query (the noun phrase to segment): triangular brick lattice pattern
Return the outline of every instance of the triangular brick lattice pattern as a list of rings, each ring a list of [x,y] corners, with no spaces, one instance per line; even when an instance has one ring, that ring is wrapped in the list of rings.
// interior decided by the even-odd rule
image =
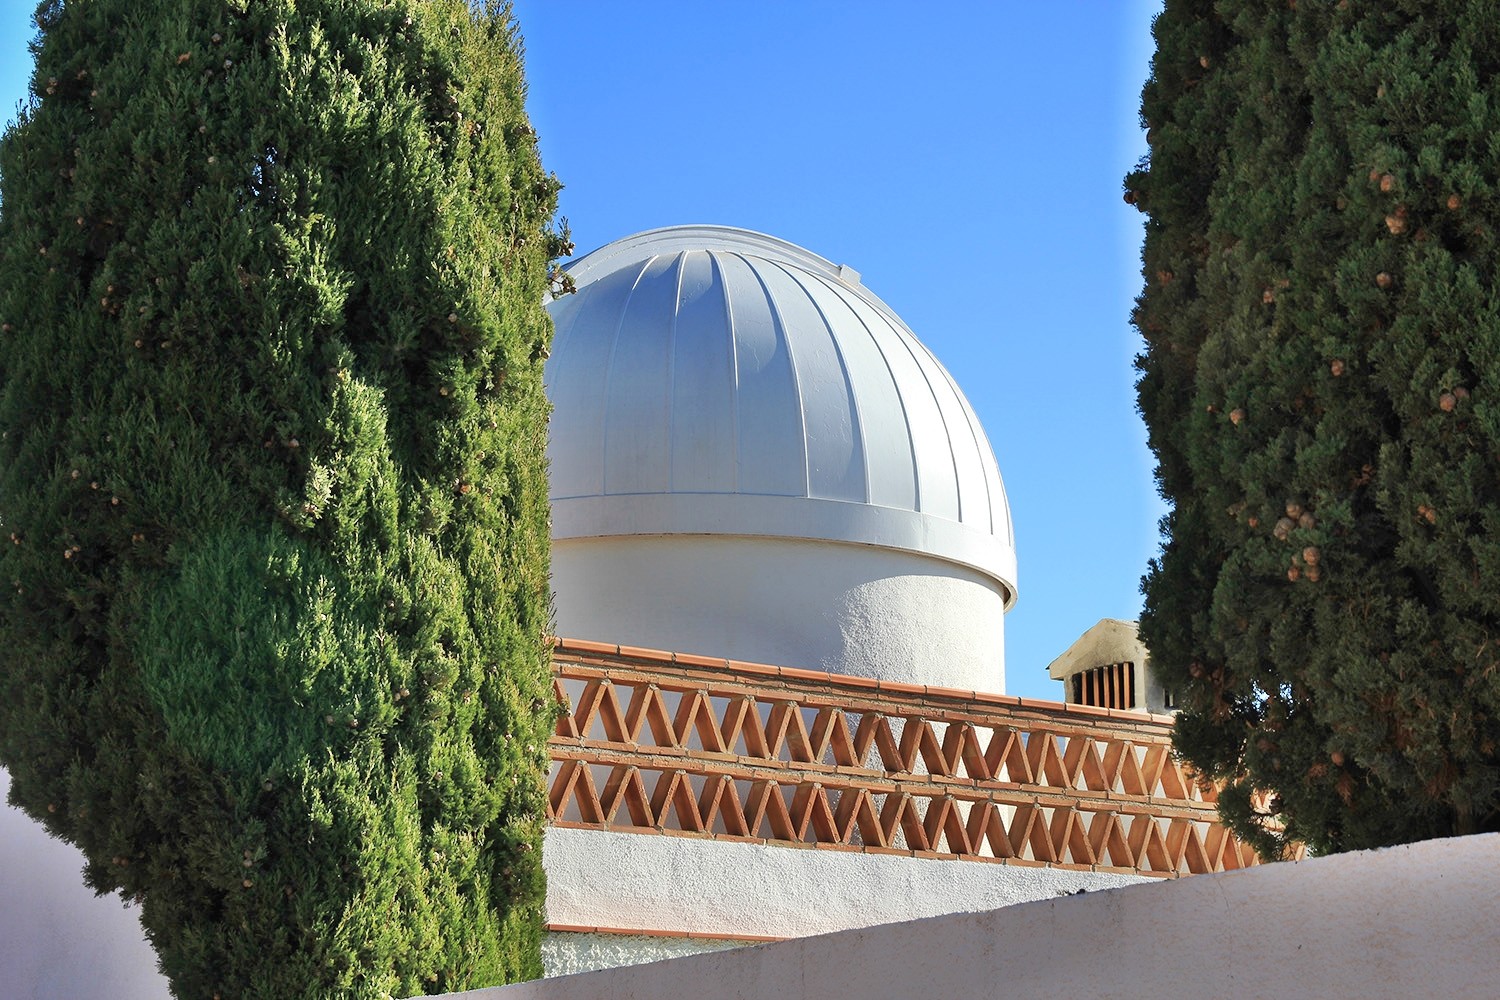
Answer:
[[[561,825],[816,846],[829,849],[892,852],[1166,875],[1221,871],[1256,864],[1255,855],[1216,822],[1214,791],[1171,758],[1167,721],[1158,717],[911,686],[579,643],[564,643],[556,650],[554,691],[562,710],[552,744],[549,821]]]

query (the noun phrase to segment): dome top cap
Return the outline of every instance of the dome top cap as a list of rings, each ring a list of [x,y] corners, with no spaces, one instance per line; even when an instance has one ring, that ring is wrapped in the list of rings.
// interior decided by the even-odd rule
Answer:
[[[709,248],[739,252],[792,265],[804,271],[839,281],[852,288],[859,288],[867,298],[895,319],[894,312],[860,284],[860,273],[847,265],[836,264],[813,252],[777,237],[743,228],[708,224],[693,224],[658,228],[641,232],[613,242],[588,253],[564,268],[576,281],[583,281],[591,271],[622,255],[633,256],[641,252],[659,255],[687,252]]]

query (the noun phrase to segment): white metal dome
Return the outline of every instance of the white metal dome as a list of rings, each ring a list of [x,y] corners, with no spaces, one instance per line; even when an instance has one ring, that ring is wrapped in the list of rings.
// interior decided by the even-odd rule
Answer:
[[[972,409],[950,376],[893,311],[861,285],[856,273],[779,239],[727,226],[684,226],[649,231],[608,244],[567,268],[578,289],[549,305],[557,330],[546,376],[553,410],[549,450],[554,540],[647,535],[755,536],[857,544],[918,553],[978,571],[1001,585],[1007,609],[1015,600],[1016,560],[1009,508],[992,450]]]

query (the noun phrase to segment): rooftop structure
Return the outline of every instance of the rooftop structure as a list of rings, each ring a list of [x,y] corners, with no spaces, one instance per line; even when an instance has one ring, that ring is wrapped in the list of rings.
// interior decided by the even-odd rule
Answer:
[[[1048,665],[1049,677],[1063,683],[1065,703],[1160,713],[1173,713],[1177,707],[1173,692],[1166,688],[1151,669],[1148,651],[1140,638],[1137,622],[1102,618]]]
[[[1216,821],[1213,792],[1171,759],[1167,719],[1146,714],[1117,682],[1110,708],[1028,701],[1004,696],[1003,615],[1016,599],[1016,545],[1003,485],[987,438],[952,377],[853,271],[772,237],[725,227],[689,226],[645,232],[605,246],[568,267],[578,291],[550,303],[557,330],[549,370],[554,604],[561,641],[554,654],[557,697],[564,709],[553,743],[545,861],[549,875],[547,961],[552,974],[667,957],[726,943],[790,937],[1257,863]]]

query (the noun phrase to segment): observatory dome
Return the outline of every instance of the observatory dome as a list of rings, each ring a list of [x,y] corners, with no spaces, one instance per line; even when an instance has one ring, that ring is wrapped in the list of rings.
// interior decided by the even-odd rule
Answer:
[[[964,686],[998,690],[1001,667],[997,640],[944,653],[990,664],[929,672],[918,665],[937,628],[1000,635],[1000,616],[1015,598],[1015,549],[1008,505],[992,451],[974,412],[947,372],[898,317],[862,285],[856,273],[779,239],[730,227],[690,226],[650,231],[609,244],[568,267],[578,291],[550,303],[557,331],[546,377],[553,410],[549,446],[558,627],[562,635],[932,683],[984,679]],[[956,613],[984,618],[948,622]]]

